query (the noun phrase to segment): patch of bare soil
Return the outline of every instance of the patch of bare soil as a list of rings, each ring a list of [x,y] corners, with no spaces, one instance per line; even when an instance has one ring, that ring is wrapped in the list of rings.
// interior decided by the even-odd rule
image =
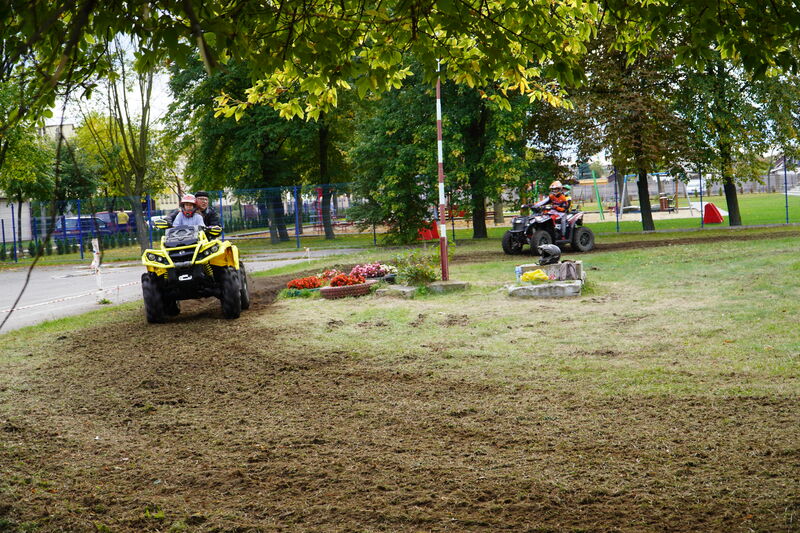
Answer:
[[[497,385],[373,366],[368,358],[352,358],[334,350],[317,352],[295,345],[257,316],[272,312],[268,302],[290,277],[253,280],[254,305],[236,321],[222,321],[217,304],[203,303],[167,324],[150,327],[141,321],[80,331],[55,341],[52,356],[14,377],[14,390],[3,394],[0,409],[0,530],[89,531],[242,531],[797,531],[800,512],[800,422],[798,398],[616,398],[585,396],[554,384]],[[447,315],[445,322],[468,326],[467,315]]]

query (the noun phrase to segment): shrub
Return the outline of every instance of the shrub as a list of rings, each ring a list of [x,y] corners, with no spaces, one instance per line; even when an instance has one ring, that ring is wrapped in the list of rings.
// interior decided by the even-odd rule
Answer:
[[[312,290],[308,289],[292,289],[288,288],[283,290],[279,293],[279,297],[284,298],[314,298],[319,296],[319,291]]]
[[[0,261],[5,261],[7,258],[7,253],[4,245],[0,245]]]
[[[418,250],[414,250],[408,254],[397,258],[398,265],[397,270],[398,281],[407,285],[423,285],[430,283],[439,279],[439,273],[437,267],[439,262],[438,255]]]

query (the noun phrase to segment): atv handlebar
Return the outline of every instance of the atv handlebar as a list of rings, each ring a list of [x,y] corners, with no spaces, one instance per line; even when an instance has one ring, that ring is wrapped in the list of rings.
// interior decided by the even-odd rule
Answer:
[[[209,235],[215,238],[220,235],[222,231],[222,227],[218,225],[212,226],[199,226]],[[174,227],[167,220],[163,219],[156,219],[153,223],[156,228],[164,230]]]

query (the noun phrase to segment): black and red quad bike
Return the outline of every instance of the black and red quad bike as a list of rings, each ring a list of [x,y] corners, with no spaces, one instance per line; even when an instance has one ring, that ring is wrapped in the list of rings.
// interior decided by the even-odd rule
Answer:
[[[531,215],[523,216],[517,216],[512,219],[512,227],[503,235],[502,242],[503,251],[507,254],[514,255],[522,254],[525,245],[531,246],[529,252],[534,255],[538,253],[538,247],[547,244],[555,244],[562,247],[568,243],[575,252],[588,252],[594,248],[594,235],[592,231],[583,225],[584,211],[572,210],[564,215],[565,220],[552,221],[549,209],[535,208],[529,205],[522,205],[523,208],[527,207],[532,209]]]

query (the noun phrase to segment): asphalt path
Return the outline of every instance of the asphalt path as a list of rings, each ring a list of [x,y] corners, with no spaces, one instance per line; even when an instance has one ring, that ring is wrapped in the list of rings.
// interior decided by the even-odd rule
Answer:
[[[16,329],[50,320],[76,315],[101,308],[98,302],[102,297],[115,304],[133,301],[141,299],[140,277],[144,270],[141,264],[133,263],[104,265],[101,269],[99,279],[89,266],[88,262],[84,265],[35,267],[31,274],[30,281],[14,311],[10,311],[21,291],[27,275],[27,269],[20,268],[0,271],[0,323],[10,315],[0,334]],[[357,249],[322,249],[309,251],[269,252],[246,255],[243,259],[249,272],[255,272],[303,262],[332,255],[349,254],[361,251]]]

